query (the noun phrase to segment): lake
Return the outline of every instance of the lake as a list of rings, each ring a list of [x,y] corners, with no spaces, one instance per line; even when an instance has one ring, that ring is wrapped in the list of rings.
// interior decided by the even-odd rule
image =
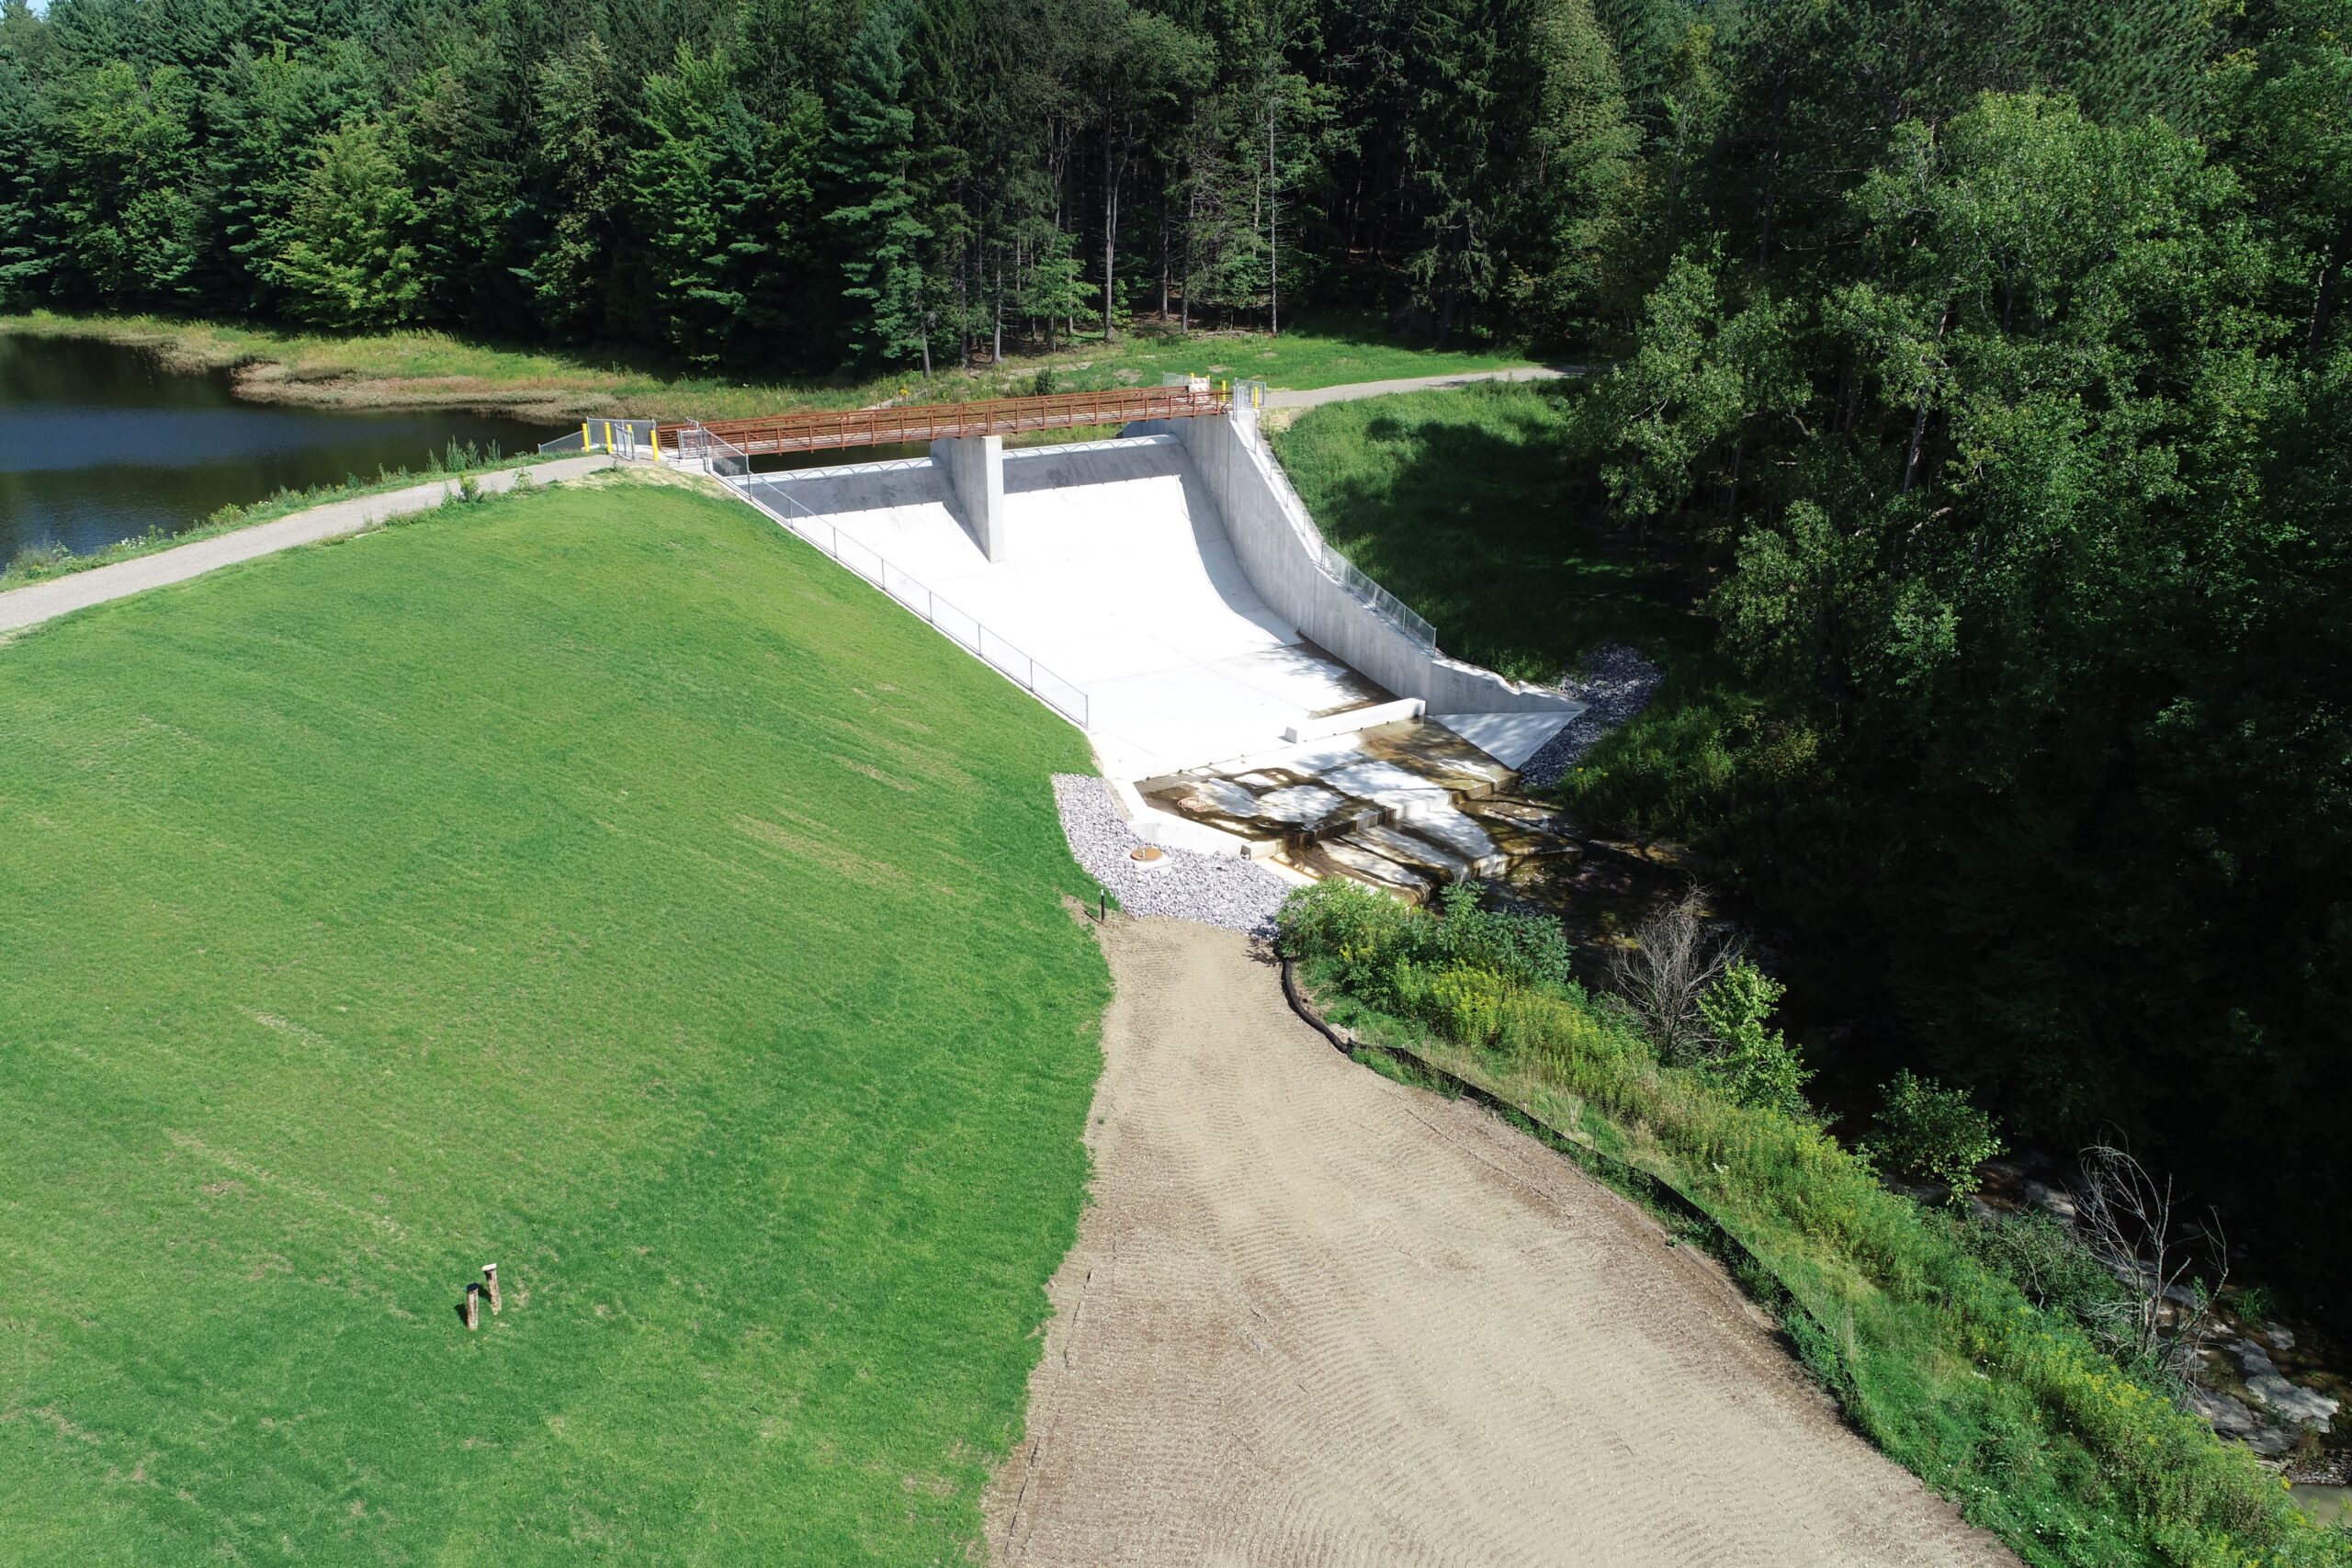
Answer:
[[[257,502],[277,491],[375,477],[381,468],[420,470],[452,441],[513,454],[562,433],[563,428],[453,411],[343,412],[249,402],[235,398],[228,373],[182,374],[164,370],[145,352],[89,340],[0,335],[0,568],[23,548],[57,544],[82,554],[155,528],[170,534],[189,527],[224,505]]]

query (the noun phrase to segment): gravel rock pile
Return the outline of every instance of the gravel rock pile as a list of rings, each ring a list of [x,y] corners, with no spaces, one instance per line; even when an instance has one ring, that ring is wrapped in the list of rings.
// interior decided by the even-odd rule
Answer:
[[[1216,856],[1170,849],[1167,863],[1148,871],[1127,858],[1141,840],[1118,813],[1104,780],[1086,775],[1056,774],[1052,781],[1066,837],[1079,863],[1134,915],[1178,918],[1255,934],[1272,934],[1275,913],[1290,886],[1266,869],[1241,856]]]
[[[1541,790],[1555,783],[1604,735],[1640,712],[1648,704],[1664,676],[1663,669],[1645,660],[1631,647],[1617,645],[1599,649],[1579,671],[1560,683],[1564,694],[1589,705],[1526,761],[1521,771],[1522,787]]]

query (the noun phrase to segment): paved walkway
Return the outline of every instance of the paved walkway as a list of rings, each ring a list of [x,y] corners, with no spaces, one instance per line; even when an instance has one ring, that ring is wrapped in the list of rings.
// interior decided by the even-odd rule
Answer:
[[[1328,403],[1419,390],[1453,389],[1482,382],[1500,381],[1507,382],[1539,381],[1580,377],[1589,373],[1590,367],[1579,364],[1461,373],[1350,384],[1304,390],[1269,390],[1264,406],[1275,409],[1307,408]]]
[[[277,519],[131,559],[0,592],[0,635],[17,630],[96,604],[197,577],[220,568],[307,544],[357,533],[388,518],[430,509],[457,491],[458,480],[451,479],[317,506]],[[611,465],[612,459],[601,455],[541,463],[529,469],[535,483],[577,477]],[[505,469],[477,476],[482,491],[494,494],[513,488],[518,469]]]

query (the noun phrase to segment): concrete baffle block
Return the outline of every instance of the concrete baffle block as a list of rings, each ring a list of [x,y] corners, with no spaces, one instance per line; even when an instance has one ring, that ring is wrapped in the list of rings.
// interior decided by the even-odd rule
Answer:
[[[492,1313],[496,1315],[503,1310],[496,1263],[483,1266],[484,1283],[482,1289],[487,1295]]]
[[[930,444],[931,460],[944,477],[959,517],[988,560],[994,562],[1006,559],[1008,542],[1005,521],[1002,440],[999,435],[936,439]]]

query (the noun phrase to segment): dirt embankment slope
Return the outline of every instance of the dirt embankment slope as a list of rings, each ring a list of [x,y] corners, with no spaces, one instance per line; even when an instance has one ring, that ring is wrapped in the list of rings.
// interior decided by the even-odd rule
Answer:
[[[1283,1008],[1276,978],[1238,936],[1187,923],[1129,920],[1106,929],[1117,994],[1105,1021],[1106,1071],[1093,1109],[1094,1202],[1051,1290],[1057,1311],[1030,1392],[1029,1433],[989,1494],[989,1545],[1003,1565],[1331,1564],[2013,1564],[2006,1551],[1845,1427],[1733,1285],[1634,1208],[1477,1110],[1397,1086],[1343,1061]]]

